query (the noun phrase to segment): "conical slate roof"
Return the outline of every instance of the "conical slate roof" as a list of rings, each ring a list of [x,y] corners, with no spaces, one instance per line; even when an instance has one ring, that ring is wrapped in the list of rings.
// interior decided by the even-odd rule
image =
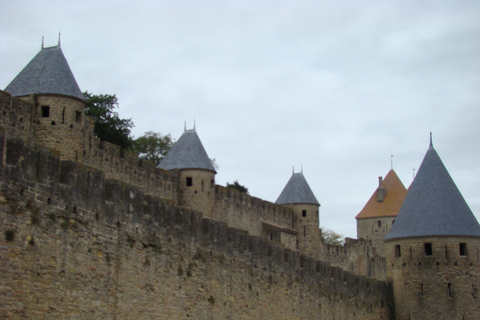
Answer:
[[[166,170],[181,169],[203,169],[210,170],[215,172],[212,162],[208,156],[195,130],[186,130],[160,163],[158,167]]]
[[[385,238],[386,241],[399,238],[414,237],[437,236],[473,236],[480,237],[480,226],[438,155],[432,144],[430,146],[425,156],[416,176],[409,189],[407,195],[393,226],[390,232]]]
[[[10,93],[13,97],[22,96],[26,96],[34,93],[41,94],[59,94],[74,97],[84,101],[84,97],[76,81],[60,46],[43,48],[15,78],[4,90]]]
[[[313,204],[320,205],[311,189],[308,184],[303,174],[304,173],[293,173],[290,179],[275,203],[283,205],[290,204]]]
[[[381,187],[385,190],[385,196],[382,202],[377,201],[377,188],[364,207],[356,217],[358,219],[388,217],[396,217],[402,205],[407,193],[407,190],[393,169],[391,169],[381,183]]]

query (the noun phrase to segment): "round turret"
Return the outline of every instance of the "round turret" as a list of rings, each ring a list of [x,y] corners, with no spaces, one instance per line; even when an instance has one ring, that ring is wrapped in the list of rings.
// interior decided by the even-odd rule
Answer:
[[[35,140],[39,146],[59,151],[61,160],[73,160],[78,161],[82,159],[83,143],[84,115],[86,103],[60,47],[56,46],[42,49],[5,89],[13,96],[29,101],[33,104],[32,115]]]
[[[297,231],[298,249],[301,253],[315,258],[319,257],[319,249],[321,241],[321,236],[319,226],[319,209],[320,205],[309,186],[303,174],[304,173],[293,173],[290,179],[277,200],[275,204],[282,204],[293,209],[295,218],[294,224]]]
[[[480,226],[451,178],[434,148],[431,145],[409,190],[392,229],[385,239],[385,245],[387,265],[387,276],[393,283],[396,316],[397,320],[418,319],[478,319],[480,307],[479,297],[480,275],[479,253],[480,249]]]
[[[194,128],[193,130],[186,130],[158,166],[158,168],[169,170],[179,169],[179,203],[202,213],[204,217],[213,218],[215,206],[215,176],[216,172]]]

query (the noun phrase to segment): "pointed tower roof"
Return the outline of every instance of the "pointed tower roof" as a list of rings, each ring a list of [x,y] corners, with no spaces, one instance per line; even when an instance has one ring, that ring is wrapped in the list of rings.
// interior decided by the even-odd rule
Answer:
[[[356,217],[358,219],[388,217],[396,217],[403,203],[407,193],[407,190],[393,169],[388,172],[384,180],[380,180],[380,184],[364,207]]]
[[[308,184],[303,174],[304,173],[293,173],[290,179],[275,203],[283,205],[290,204],[313,204],[320,205],[311,189]]]
[[[76,81],[65,57],[59,45],[42,49],[13,80],[4,90],[9,93],[14,97],[23,96],[27,96],[34,93],[41,94],[59,94],[74,97],[84,101],[84,97]]]
[[[433,146],[430,141],[430,146],[425,156],[416,176],[409,189],[407,195],[393,226],[390,232],[385,238],[386,241],[399,238],[414,237],[437,236],[471,236],[480,237],[480,226],[472,212],[452,179]]]
[[[194,128],[193,130],[186,130],[160,163],[157,167],[166,170],[181,169],[201,169],[210,170],[215,172],[212,162],[208,156]]]

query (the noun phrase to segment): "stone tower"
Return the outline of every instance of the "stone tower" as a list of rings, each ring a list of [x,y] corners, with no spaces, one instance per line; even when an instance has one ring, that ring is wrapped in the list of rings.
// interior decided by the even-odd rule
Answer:
[[[44,48],[42,43],[42,49],[14,79],[4,90],[14,97],[18,97],[32,102],[34,106],[32,112],[34,139],[39,146],[59,151],[61,160],[71,160],[80,161],[82,157],[83,144],[84,114],[86,103],[60,46],[60,41],[57,46]]]
[[[157,167],[166,170],[170,170],[179,169],[179,204],[190,208],[200,212],[207,218],[213,218],[215,205],[215,176],[216,172],[195,130],[186,130],[160,163]]]
[[[426,154],[390,232],[385,238],[386,244],[387,276],[393,283],[396,316],[396,320],[438,319],[455,320],[480,319],[480,264],[479,260],[480,244],[480,226],[449,174],[430,141],[430,146]]]
[[[388,234],[404,201],[407,191],[405,187],[393,169],[388,172],[385,178],[379,177],[379,185],[369,200],[364,207],[356,217],[357,221],[357,238],[372,241],[372,245],[375,249],[375,253],[385,258],[383,238]]]
[[[289,207],[293,209],[295,217],[294,226],[298,233],[298,249],[300,253],[308,255],[315,258],[319,258],[320,253],[319,251],[321,240],[319,225],[319,209],[320,205],[308,184],[302,172],[293,174],[275,203]]]

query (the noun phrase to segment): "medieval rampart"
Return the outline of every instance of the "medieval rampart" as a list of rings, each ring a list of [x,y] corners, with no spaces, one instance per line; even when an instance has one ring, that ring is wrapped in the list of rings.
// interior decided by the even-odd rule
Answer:
[[[385,280],[387,279],[385,258],[377,255],[372,247],[372,243],[368,241],[346,238],[345,245],[340,245],[324,244],[321,260],[329,263],[333,266],[339,267],[344,270],[352,272],[359,275],[363,275],[381,280]]]
[[[0,90],[0,124],[5,130],[5,135],[8,137],[18,137],[31,142],[33,133],[32,126],[33,108],[32,104],[20,99],[13,99],[9,93]]]
[[[70,161],[61,161],[47,150],[35,150],[28,147],[22,139],[9,139],[1,150],[7,154],[1,165],[0,209],[2,238],[0,242],[1,303],[0,315],[36,319],[52,318],[101,319],[273,319],[388,319],[391,305],[390,290],[386,283],[354,275],[319,261],[314,261],[259,237],[248,235],[219,221],[204,219],[197,213],[180,208],[170,201],[146,194],[134,185],[106,178],[102,171]],[[0,130],[0,146],[4,145],[5,130]]]
[[[259,199],[233,189],[217,185],[216,188],[216,214],[215,219],[225,222],[230,226],[235,226],[240,229],[247,231],[251,234],[260,236],[262,233],[262,222],[266,222],[286,228],[294,229],[294,217],[293,210],[283,206]]]

